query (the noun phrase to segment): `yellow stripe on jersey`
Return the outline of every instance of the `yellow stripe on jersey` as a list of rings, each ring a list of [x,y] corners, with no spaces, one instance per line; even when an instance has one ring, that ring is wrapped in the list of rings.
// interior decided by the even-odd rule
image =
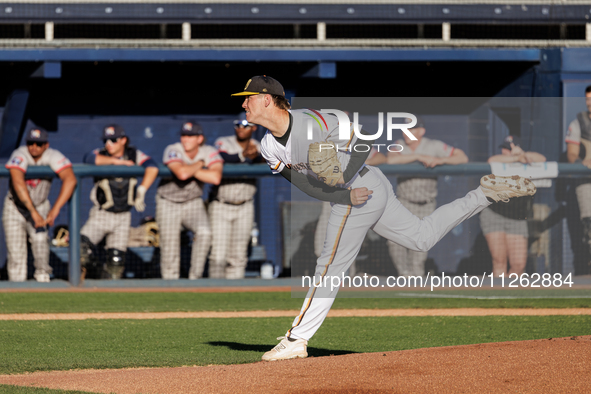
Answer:
[[[304,112],[304,114],[305,114],[313,118],[318,124],[321,130],[322,130],[322,126],[320,122],[314,115]]]
[[[329,261],[326,265],[325,269],[320,278],[320,284],[325,276],[330,265],[333,263],[344,227],[348,217],[350,214],[353,206],[348,206],[347,211],[344,216],[342,221],[336,238],[333,247]],[[289,337],[293,328],[297,327],[301,322],[305,314],[309,309],[313,298],[315,294],[317,287],[314,288],[303,311],[302,311],[298,317],[298,321],[291,327],[287,333],[287,337]]]

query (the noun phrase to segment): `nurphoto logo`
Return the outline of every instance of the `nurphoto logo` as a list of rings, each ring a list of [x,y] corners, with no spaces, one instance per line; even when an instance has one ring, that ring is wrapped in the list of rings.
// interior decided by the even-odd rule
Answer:
[[[386,123],[386,136],[388,141],[393,141],[393,130],[400,130],[411,140],[415,141],[418,139],[409,130],[413,128],[417,123],[417,117],[411,113],[399,112],[387,112],[385,116],[383,112],[378,112],[378,129],[375,134],[370,135],[361,133],[359,122],[359,112],[353,112],[353,122],[351,122],[348,113],[335,109],[321,109],[320,112],[331,114],[336,116],[339,122],[339,140],[348,141],[351,139],[351,125],[353,125],[353,132],[358,139],[366,141],[374,141],[380,138],[384,132],[384,123]],[[337,151],[355,150],[357,152],[366,152],[372,149],[372,145],[379,153],[380,147],[385,146],[389,152],[399,152],[403,150],[403,146],[399,144],[373,144],[369,145],[363,144],[357,144],[353,146],[348,144],[342,147],[336,144]],[[313,140],[313,122],[309,120],[307,130],[307,136],[308,140]],[[332,144],[325,144],[320,146],[320,150],[325,149],[336,149]],[[404,122],[400,123],[401,119]]]

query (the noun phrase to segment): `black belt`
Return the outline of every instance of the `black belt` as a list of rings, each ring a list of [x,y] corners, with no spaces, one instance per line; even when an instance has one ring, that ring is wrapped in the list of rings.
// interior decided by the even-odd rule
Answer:
[[[359,176],[362,177],[367,173],[369,172],[369,168],[368,167],[364,167],[363,169],[359,171]]]
[[[409,201],[407,200],[409,202],[416,205],[425,205],[432,202],[433,201],[435,200],[422,201],[420,202]]]
[[[235,206],[239,206],[243,205],[248,202],[252,201],[252,199],[240,202],[233,202],[225,201],[218,199],[213,200],[216,201],[226,204]]]

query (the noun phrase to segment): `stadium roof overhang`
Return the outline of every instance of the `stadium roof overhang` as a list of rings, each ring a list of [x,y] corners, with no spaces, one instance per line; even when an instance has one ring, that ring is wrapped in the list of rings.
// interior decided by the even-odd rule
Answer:
[[[411,48],[357,49],[344,48],[328,49],[192,49],[143,49],[121,48],[97,49],[32,49],[0,49],[0,62],[36,62],[51,61],[74,62],[103,61],[227,61],[243,62],[264,61],[274,62],[309,61],[317,62],[382,61],[386,62],[399,61],[500,61],[540,62],[543,50],[531,48],[443,48],[419,49]]]

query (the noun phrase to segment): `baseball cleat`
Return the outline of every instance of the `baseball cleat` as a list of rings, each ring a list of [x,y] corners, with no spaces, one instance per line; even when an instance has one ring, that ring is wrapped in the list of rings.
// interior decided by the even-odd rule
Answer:
[[[262,357],[262,361],[272,361],[285,360],[299,358],[305,358],[308,356],[307,349],[307,341],[303,339],[298,339],[291,341],[286,337],[278,337],[277,339],[282,341],[271,350],[265,353]]]
[[[50,275],[44,272],[37,273],[37,271],[34,275],[34,279],[35,278],[37,282],[45,283],[49,283],[50,281]]]
[[[481,178],[481,187],[485,195],[492,200],[496,202],[509,202],[510,198],[529,196],[533,196],[536,192],[536,187],[530,180],[516,175],[507,177],[503,176],[496,176],[491,174]]]

